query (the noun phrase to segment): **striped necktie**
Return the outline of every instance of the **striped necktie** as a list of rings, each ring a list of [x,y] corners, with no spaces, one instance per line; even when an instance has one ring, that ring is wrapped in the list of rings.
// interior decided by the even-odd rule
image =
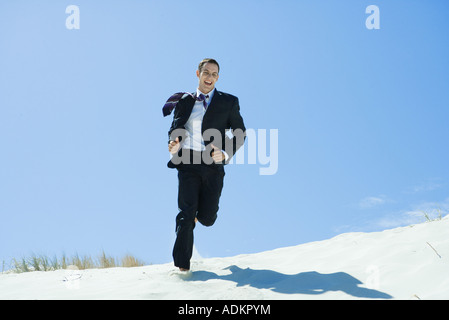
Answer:
[[[208,99],[209,95],[204,96],[206,95],[201,94],[197,97],[195,93],[195,95],[191,93],[187,92],[178,92],[174,94],[167,100],[162,109],[164,117],[170,115],[176,106],[179,101],[180,100],[187,95],[189,95],[194,99],[198,101],[202,101],[203,103],[204,108],[207,109],[207,104],[206,99]]]
[[[209,95],[206,95],[206,96],[201,93],[197,98],[196,96],[196,100],[198,101],[202,101],[203,103],[204,108],[206,111],[207,107],[207,104],[206,99],[210,98],[209,97]]]

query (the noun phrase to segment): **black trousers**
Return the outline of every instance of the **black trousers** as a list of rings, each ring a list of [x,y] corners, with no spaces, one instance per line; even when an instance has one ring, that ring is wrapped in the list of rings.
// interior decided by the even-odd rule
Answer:
[[[223,186],[223,182],[225,173],[222,165],[188,164],[178,166],[178,202],[179,212],[176,218],[176,239],[173,250],[173,257],[175,266],[181,268],[190,269],[190,261],[192,254],[194,238],[195,216],[203,226],[212,226],[216,221],[219,208],[219,201]]]

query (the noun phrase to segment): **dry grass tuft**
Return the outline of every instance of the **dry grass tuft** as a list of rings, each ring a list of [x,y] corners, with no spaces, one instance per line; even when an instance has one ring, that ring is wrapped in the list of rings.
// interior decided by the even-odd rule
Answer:
[[[61,258],[54,257],[53,259],[42,255],[32,255],[29,257],[25,257],[21,259],[12,259],[10,267],[7,271],[17,273],[37,271],[52,271],[61,269],[74,268],[81,270],[99,268],[130,267],[136,267],[145,265],[145,263],[131,255],[127,254],[119,260],[111,256],[105,255],[107,254],[103,251],[97,258],[88,255],[80,256],[77,254],[71,257],[67,257],[64,253]],[[2,272],[4,272],[6,267],[4,260],[2,263]]]

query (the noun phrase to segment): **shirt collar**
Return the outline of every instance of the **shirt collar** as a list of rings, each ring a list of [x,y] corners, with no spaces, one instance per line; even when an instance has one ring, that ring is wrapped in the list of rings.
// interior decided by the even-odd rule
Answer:
[[[208,95],[209,97],[205,100],[209,103],[211,100],[214,94],[216,89],[215,88],[210,92],[207,94],[202,93],[198,87],[197,89],[197,96],[200,96],[198,95],[203,94],[204,96]]]

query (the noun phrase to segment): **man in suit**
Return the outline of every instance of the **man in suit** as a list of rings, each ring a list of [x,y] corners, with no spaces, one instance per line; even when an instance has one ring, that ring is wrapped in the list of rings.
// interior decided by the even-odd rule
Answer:
[[[243,120],[240,114],[239,100],[235,96],[216,90],[215,85],[219,77],[219,63],[213,59],[204,59],[200,63],[196,72],[199,82],[196,92],[192,94],[186,94],[179,100],[174,108],[173,122],[169,131],[169,142],[168,149],[172,156],[168,164],[168,168],[176,168],[178,172],[178,204],[179,212],[176,218],[176,239],[173,250],[174,264],[182,271],[189,271],[193,247],[193,230],[197,221],[206,226],[212,226],[216,221],[225,172],[224,167],[243,144],[245,139],[245,128]],[[226,133],[227,129],[232,129],[233,137],[229,137]]]

